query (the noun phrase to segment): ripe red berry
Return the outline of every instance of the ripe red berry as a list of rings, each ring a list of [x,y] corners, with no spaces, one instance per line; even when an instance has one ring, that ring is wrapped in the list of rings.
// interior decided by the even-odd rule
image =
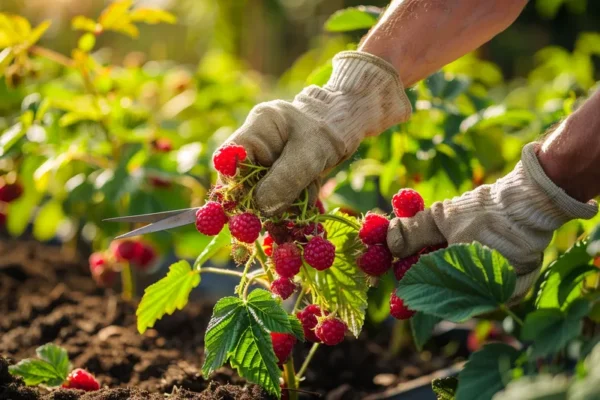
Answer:
[[[412,189],[401,189],[398,193],[393,196],[392,201],[393,210],[397,217],[402,218],[407,218],[412,217],[419,212],[424,210],[424,201],[418,192]]]
[[[327,234],[325,230],[323,224],[319,223],[312,222],[307,225],[303,227],[294,227],[292,231],[292,235],[295,241],[302,243],[307,243],[308,237],[313,236],[321,236],[327,239]]]
[[[326,211],[323,203],[321,199],[317,199],[315,205],[315,206],[318,210],[320,214],[326,214]]]
[[[365,217],[359,233],[360,238],[364,244],[371,245],[380,244],[387,245],[387,232],[389,224],[389,220],[385,216],[369,212]]]
[[[276,295],[280,296],[284,300],[290,297],[296,289],[296,286],[293,281],[289,278],[280,277],[274,280],[271,284],[271,292]]]
[[[111,249],[113,254],[117,261],[130,261],[134,259],[138,250],[138,244],[131,240],[122,240],[124,241],[119,241],[111,243]]]
[[[133,261],[134,265],[138,267],[140,270],[144,271],[148,269],[156,258],[156,253],[153,247],[147,244],[141,242],[137,242],[136,250],[135,255]]]
[[[399,260],[393,263],[393,268],[395,277],[399,282],[405,274],[414,264],[418,262],[420,256],[410,256]]]
[[[291,353],[293,348],[296,343],[296,338],[294,335],[282,333],[271,332],[271,338],[274,351],[280,365],[282,365],[287,360]]]
[[[211,236],[217,235],[222,229],[227,222],[227,217],[222,205],[216,202],[210,201],[196,211],[196,227],[198,231],[206,235]]]
[[[386,246],[378,245],[371,245],[366,247],[367,249],[357,260],[357,265],[367,274],[373,276],[381,276],[391,267],[392,259],[392,255]]]
[[[92,391],[99,390],[100,386],[98,382],[92,374],[82,369],[79,368],[72,371],[67,377],[65,381],[62,386],[63,388],[76,389],[87,391]]]
[[[278,246],[273,253],[273,259],[276,271],[281,277],[291,278],[299,272],[302,264],[302,259],[300,251],[294,243],[285,243]]]
[[[273,253],[273,247],[274,241],[272,237],[269,233],[267,233],[263,240],[263,250],[268,257],[271,257]]]
[[[152,142],[152,145],[155,150],[159,152],[170,152],[172,149],[172,144],[169,138],[158,138]]]
[[[23,191],[23,187],[18,183],[11,184],[5,184],[2,186],[0,186],[0,201],[3,202],[9,203],[17,199],[22,195]]]
[[[318,323],[317,317],[324,315],[328,315],[328,312],[323,313],[319,306],[315,304],[312,304],[307,306],[296,314],[302,325],[305,338],[308,341],[317,343],[322,342],[316,335],[314,330]]]
[[[229,144],[224,146],[223,146],[216,150],[213,156],[213,163],[216,170],[223,175],[233,177],[236,173],[238,162],[244,161],[247,156],[246,150],[241,146],[233,144]]]
[[[407,308],[404,304],[403,300],[397,296],[394,289],[391,295],[390,300],[390,314],[395,318],[401,320],[405,320],[411,318],[416,312]]]
[[[346,329],[346,325],[340,320],[336,318],[328,318],[323,320],[316,326],[315,331],[316,336],[325,344],[331,346],[341,343],[344,339]]]
[[[90,271],[94,280],[98,286],[103,287],[109,287],[113,285],[117,274],[116,271],[112,270],[104,254],[100,252],[95,252],[90,255],[89,260],[89,265]]]
[[[249,212],[245,212],[241,214],[238,214],[232,217],[229,224],[232,236],[238,240],[245,243],[252,243],[258,239],[262,226],[260,219],[256,215]]]
[[[304,249],[304,259],[310,266],[320,271],[330,268],[332,266],[335,259],[335,246],[327,240],[319,236],[313,236]]]

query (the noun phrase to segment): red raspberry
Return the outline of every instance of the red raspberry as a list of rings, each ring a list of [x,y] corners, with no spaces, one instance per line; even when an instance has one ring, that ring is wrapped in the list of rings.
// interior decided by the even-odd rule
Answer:
[[[149,178],[151,186],[158,188],[167,188],[171,186],[171,182],[165,179],[158,177],[151,177]]]
[[[296,227],[293,231],[292,235],[295,241],[302,243],[306,243],[309,236],[321,236],[327,239],[327,234],[325,230],[323,224],[319,223],[312,222],[307,225],[303,227]]]
[[[100,386],[98,382],[92,374],[82,369],[79,368],[72,371],[67,377],[65,381],[62,386],[63,388],[76,389],[87,391],[92,391],[99,390]]]
[[[292,243],[284,243],[276,248],[273,253],[273,259],[276,271],[281,277],[291,278],[299,272],[302,264],[302,258],[298,247]]]
[[[152,145],[155,150],[159,152],[170,152],[172,149],[172,144],[170,139],[166,138],[158,138],[152,142]]]
[[[263,241],[263,250],[267,256],[271,257],[273,253],[273,247],[274,241],[272,237],[269,233],[267,233]]]
[[[393,263],[393,268],[395,277],[399,282],[402,278],[411,267],[418,262],[420,256],[410,256],[399,260]]]
[[[156,253],[153,247],[149,245],[144,243],[138,242],[137,244],[135,257],[132,261],[140,270],[144,271],[148,269],[148,268],[156,258]]]
[[[216,202],[210,201],[196,211],[196,227],[198,231],[206,235],[211,236],[217,235],[222,229],[227,222],[227,218],[222,205]]]
[[[213,156],[213,163],[216,170],[223,175],[233,177],[236,173],[238,161],[244,161],[247,156],[246,150],[241,146],[233,144],[228,144],[216,150]]]
[[[330,268],[333,264],[335,257],[335,246],[327,240],[319,236],[314,236],[304,248],[304,259],[310,266],[320,271]]]
[[[382,276],[391,266],[392,260],[392,256],[387,247],[380,245],[372,245],[367,247],[367,249],[357,260],[358,265],[366,274],[373,276]]]
[[[293,348],[296,343],[296,338],[294,335],[282,333],[271,332],[271,338],[274,351],[280,365],[282,365],[287,360],[291,353]]]
[[[23,187],[18,183],[14,183],[12,184],[5,184],[0,187],[0,201],[3,202],[9,203],[17,199],[22,195],[23,191]]]
[[[238,240],[245,243],[252,243],[258,239],[262,226],[260,219],[256,215],[249,212],[235,215],[231,218],[229,226],[232,236]]]
[[[405,320],[411,318],[416,312],[407,308],[404,304],[403,300],[397,296],[394,289],[391,295],[390,300],[390,314],[395,318],[401,320]]]
[[[344,338],[346,327],[345,323],[340,320],[336,318],[327,318],[318,324],[315,329],[315,333],[318,338],[325,344],[331,346],[336,345],[342,342]]]
[[[116,272],[111,269],[106,258],[103,253],[99,252],[95,252],[90,255],[89,259],[89,263],[90,271],[94,280],[98,286],[103,287],[108,287],[112,286],[116,277]]]
[[[393,196],[392,201],[393,210],[397,217],[402,218],[412,217],[419,212],[424,210],[424,201],[418,192],[412,189],[401,189],[398,193]]]
[[[280,296],[284,300],[290,297],[296,289],[296,286],[292,280],[288,278],[280,277],[271,283],[271,292],[276,295]]]
[[[359,236],[363,243],[367,245],[371,245],[380,244],[387,245],[387,232],[389,224],[389,220],[385,216],[368,212],[365,217],[363,223],[359,232]]]
[[[319,306],[315,304],[312,304],[307,306],[296,314],[302,325],[304,334],[306,340],[312,342],[320,343],[321,341],[316,335],[314,330],[318,322],[317,317],[324,315],[328,315],[328,312],[323,313]]]
[[[3,212],[0,211],[0,227],[4,226],[6,223],[7,218],[7,214]]]
[[[123,241],[119,241],[111,243],[111,249],[113,254],[117,261],[130,261],[134,259],[138,250],[138,243],[130,240],[125,240]]]
[[[326,212],[325,208],[321,199],[317,199],[315,205],[315,206],[318,210],[320,214],[326,214]]]

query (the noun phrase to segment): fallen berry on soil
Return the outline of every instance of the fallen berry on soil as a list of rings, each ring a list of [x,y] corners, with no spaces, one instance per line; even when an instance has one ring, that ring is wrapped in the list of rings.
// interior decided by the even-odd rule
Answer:
[[[196,211],[196,227],[198,231],[206,235],[211,236],[217,235],[221,231],[228,220],[222,205],[214,201],[210,201]]]
[[[330,268],[332,266],[335,259],[335,246],[327,240],[319,236],[314,236],[306,245],[304,249],[304,259],[310,266],[320,271]]]
[[[316,326],[315,331],[316,336],[325,344],[331,346],[341,343],[344,339],[346,329],[346,325],[340,320],[336,318],[328,318],[323,320]]]
[[[393,291],[390,298],[390,314],[395,318],[401,320],[405,320],[411,318],[416,312],[407,308],[404,304],[403,300],[396,295],[395,291]]]
[[[99,390],[100,386],[98,382],[92,374],[80,368],[74,370],[68,375],[66,380],[62,386],[63,388],[84,390],[85,391],[92,391]]]
[[[274,241],[270,234],[268,232],[263,241],[263,250],[267,256],[271,257],[273,252],[273,247]]]
[[[271,332],[271,338],[274,352],[277,358],[280,365],[284,364],[290,355],[294,346],[296,343],[296,338],[294,335],[282,333]]]
[[[357,264],[366,274],[377,277],[382,275],[390,269],[392,261],[392,255],[386,246],[379,245],[372,245],[367,247],[366,251],[358,257]]]
[[[424,210],[424,201],[419,193],[412,189],[401,189],[398,193],[393,196],[392,201],[393,210],[397,217],[402,218],[409,218],[414,216],[419,212]]]
[[[245,212],[231,217],[229,225],[232,236],[238,240],[245,243],[254,243],[259,237],[262,226],[260,219],[256,215],[249,212]]]
[[[411,267],[418,262],[420,256],[410,256],[399,260],[393,263],[392,265],[395,277],[399,282],[402,278]]]
[[[122,241],[118,241],[111,244],[111,249],[114,256],[117,261],[132,261],[136,256],[138,249],[138,245],[136,242],[129,240]]]
[[[17,199],[22,195],[23,191],[23,187],[18,183],[13,183],[11,184],[5,184],[0,187],[0,201],[3,202],[9,203]]]
[[[223,175],[231,177],[235,176],[237,169],[238,162],[244,161],[247,156],[246,150],[241,146],[233,144],[228,144],[216,150],[213,156],[213,163],[216,170]]]
[[[316,335],[314,330],[318,323],[317,317],[320,317],[324,315],[328,315],[328,312],[323,313],[319,306],[315,304],[312,304],[307,306],[296,314],[297,317],[300,321],[303,328],[304,335],[306,340],[311,342],[320,343],[321,341]]]
[[[302,263],[302,258],[299,248],[293,243],[284,243],[284,244],[277,246],[273,253],[273,260],[276,273],[282,277],[291,278],[299,273]]]
[[[290,297],[296,289],[296,286],[290,278],[280,277],[274,280],[271,284],[270,288],[272,293],[280,297],[284,300]]]
[[[359,237],[365,245],[370,245],[381,244],[386,245],[387,232],[389,225],[389,220],[385,216],[369,212],[365,217],[359,233]]]

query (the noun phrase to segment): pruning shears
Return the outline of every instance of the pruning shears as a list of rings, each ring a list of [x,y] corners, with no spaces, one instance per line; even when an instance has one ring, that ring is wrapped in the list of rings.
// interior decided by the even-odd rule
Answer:
[[[104,221],[111,222],[140,223],[148,223],[146,225],[116,237],[116,239],[121,239],[165,230],[189,224],[195,223],[196,219],[196,213],[199,207],[189,208],[169,211],[145,214],[118,217],[105,219]]]

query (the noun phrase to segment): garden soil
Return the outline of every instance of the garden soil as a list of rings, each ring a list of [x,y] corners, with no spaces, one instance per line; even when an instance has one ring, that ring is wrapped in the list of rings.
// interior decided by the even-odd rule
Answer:
[[[248,384],[229,368],[222,368],[208,381],[200,373],[203,356],[203,336],[211,315],[212,305],[192,302],[182,311],[178,311],[160,321],[142,336],[137,332],[135,324],[135,306],[109,290],[98,289],[90,277],[85,259],[58,247],[45,245],[32,241],[16,241],[0,238],[0,399],[21,400],[39,399],[72,400],[165,399],[165,392],[172,399],[260,399],[268,397],[258,386]],[[359,340],[348,339],[341,345],[328,348],[322,346],[313,360],[303,383],[301,398],[360,399],[368,394],[380,392],[449,365],[448,358],[425,352],[420,355],[409,347],[398,356],[390,357],[389,345],[390,327],[374,331],[368,341],[366,332]],[[35,355],[35,348],[50,341],[66,348],[74,366],[90,370],[97,378],[104,389],[87,393],[75,390],[50,390],[43,388],[29,388],[8,373],[8,365]],[[303,359],[310,347],[307,343],[296,345],[296,360]]]

